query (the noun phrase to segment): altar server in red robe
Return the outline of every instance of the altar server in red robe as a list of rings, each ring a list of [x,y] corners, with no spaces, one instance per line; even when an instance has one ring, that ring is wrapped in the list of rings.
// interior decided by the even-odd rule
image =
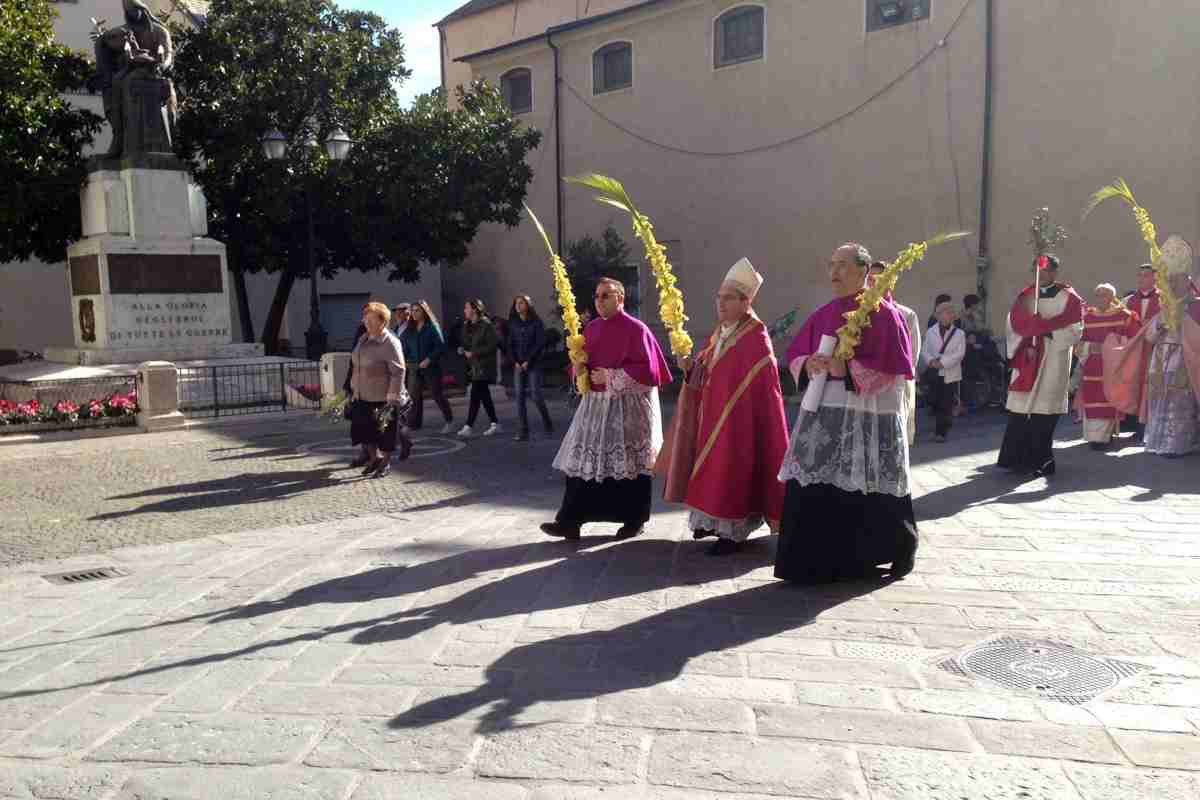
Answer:
[[[1125,297],[1125,307],[1137,315],[1140,327],[1144,329],[1161,309],[1161,294],[1157,286],[1155,269],[1152,264],[1147,263],[1140,265],[1137,276],[1137,290]],[[1152,345],[1148,340],[1142,339],[1141,370],[1137,377],[1136,397],[1140,398],[1144,396],[1148,375],[1149,358]],[[1126,416],[1126,430],[1135,430],[1135,441],[1140,443],[1144,440],[1145,422],[1137,411]]]
[[[1058,282],[1059,259],[1054,255],[1042,254],[1035,259],[1034,269],[1037,280],[1019,293],[1008,315],[1008,350],[1013,374],[1007,398],[1008,421],[997,464],[1003,468],[1040,477],[1054,475],[1056,468],[1053,449],[1054,431],[1060,416],[1067,412],[1072,350],[1082,337],[1084,308],[1082,298],[1067,284]]]
[[[1138,315],[1116,300],[1116,288],[1106,283],[1097,286],[1094,293],[1094,305],[1085,313],[1082,346],[1076,351],[1082,363],[1082,381],[1075,400],[1084,420],[1084,436],[1094,450],[1102,450],[1108,446],[1119,429],[1121,414],[1105,394],[1103,346],[1110,338],[1114,338],[1113,344],[1121,345],[1139,332]]]
[[[755,315],[751,305],[764,280],[744,257],[730,269],[716,295],[719,325],[698,355],[679,360],[689,389],[686,401],[695,408],[682,407],[674,420],[668,440],[674,445],[661,470],[666,477],[666,500],[686,503],[690,510],[688,524],[695,538],[718,537],[707,553],[718,556],[736,552],[749,535],[766,523],[772,532],[777,532],[783,505],[784,487],[776,478],[788,445],[788,432],[777,364],[766,325]]]

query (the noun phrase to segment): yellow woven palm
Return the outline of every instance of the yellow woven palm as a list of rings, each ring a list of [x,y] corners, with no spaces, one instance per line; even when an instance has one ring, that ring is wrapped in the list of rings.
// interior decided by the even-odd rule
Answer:
[[[576,301],[564,263],[559,255],[555,252],[543,225],[531,209],[525,204],[525,210],[536,227],[546,246],[550,256],[550,267],[553,277],[559,306],[563,309],[562,316],[564,327],[567,333],[566,343],[569,359],[574,367],[576,386],[580,394],[587,394],[590,389],[589,376],[587,367],[588,359],[585,347],[585,337],[581,334],[580,320],[576,308]]]
[[[1128,205],[1132,210],[1140,232],[1149,249],[1152,263],[1156,277],[1156,283],[1161,296],[1161,307],[1169,329],[1174,331],[1178,325],[1180,306],[1179,300],[1171,293],[1166,267],[1162,260],[1162,253],[1157,241],[1157,232],[1147,210],[1138,204],[1131,189],[1123,179],[1119,178],[1113,183],[1098,190],[1092,195],[1083,215],[1084,219],[1098,206],[1109,199],[1118,199]]]
[[[570,183],[584,185],[597,191],[596,201],[620,209],[631,215],[635,236],[644,243],[646,256],[655,278],[660,300],[659,307],[660,317],[668,331],[672,353],[679,358],[692,353],[693,341],[683,328],[687,318],[684,312],[683,295],[677,287],[677,281],[666,255],[666,248],[656,240],[650,218],[639,212],[620,181],[594,173],[565,179]]]
[[[910,269],[924,258],[929,248],[969,236],[968,231],[940,234],[920,243],[910,243],[886,268],[875,280],[874,284],[858,296],[858,308],[845,314],[846,323],[837,330],[838,342],[834,356],[847,362],[853,357],[855,350],[861,342],[863,333],[871,324],[870,317],[880,306],[884,298],[894,290],[901,274]]]

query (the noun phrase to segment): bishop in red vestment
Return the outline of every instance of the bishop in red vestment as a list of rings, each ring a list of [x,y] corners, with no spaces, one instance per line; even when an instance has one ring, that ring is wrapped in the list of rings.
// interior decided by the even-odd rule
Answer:
[[[1116,338],[1110,344],[1120,345],[1139,332],[1138,315],[1116,300],[1116,289],[1110,284],[1101,284],[1095,288],[1095,306],[1088,309],[1085,315],[1082,342],[1082,382],[1075,401],[1084,418],[1084,436],[1094,449],[1104,449],[1119,430],[1121,414],[1105,394],[1103,347],[1110,339]]]
[[[686,503],[690,510],[688,523],[695,539],[718,537],[708,552],[717,556],[735,552],[751,533],[766,523],[773,532],[778,530],[785,490],[776,477],[788,445],[788,431],[777,365],[768,332],[751,307],[763,280],[745,257],[731,268],[717,294],[718,325],[705,348],[695,357],[681,360],[688,386],[677,410],[658,471],[665,476],[666,500]]]

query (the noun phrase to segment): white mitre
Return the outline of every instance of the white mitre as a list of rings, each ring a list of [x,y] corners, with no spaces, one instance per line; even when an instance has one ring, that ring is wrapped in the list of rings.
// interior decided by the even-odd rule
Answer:
[[[1164,266],[1168,275],[1191,275],[1193,270],[1193,251],[1188,242],[1178,235],[1171,235],[1161,247],[1161,262]]]
[[[748,299],[753,300],[763,283],[763,279],[747,258],[743,257],[734,265],[729,270],[724,280],[724,284],[732,285],[744,294]]]

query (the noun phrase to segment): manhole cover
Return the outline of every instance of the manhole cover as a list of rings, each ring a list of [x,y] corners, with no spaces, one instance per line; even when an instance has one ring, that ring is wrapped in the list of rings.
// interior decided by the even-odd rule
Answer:
[[[73,584],[89,582],[127,576],[128,572],[120,568],[111,566],[107,567],[46,575],[42,576],[47,582],[58,584]]]
[[[937,667],[962,677],[978,677],[1007,688],[1036,695],[1045,699],[1072,704],[1083,704],[1115,686],[1124,679],[1152,668],[1146,665],[1090,655],[1068,645],[1048,641],[1001,636],[966,649],[955,655],[937,662]]]

